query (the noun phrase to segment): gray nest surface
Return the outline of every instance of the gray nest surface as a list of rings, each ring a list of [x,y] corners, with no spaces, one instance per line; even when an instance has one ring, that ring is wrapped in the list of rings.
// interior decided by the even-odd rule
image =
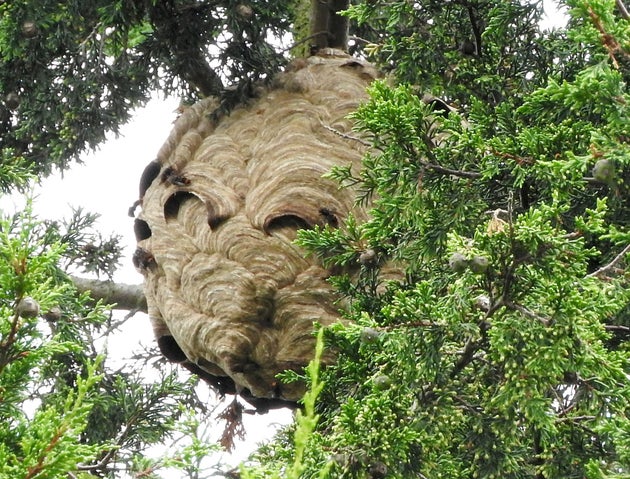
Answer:
[[[326,280],[332,273],[293,244],[297,229],[325,225],[341,228],[349,212],[359,219],[366,219],[366,210],[355,206],[355,192],[323,176],[334,166],[349,166],[358,171],[366,147],[352,135],[352,123],[347,117],[366,97],[365,87],[378,76],[376,70],[368,64],[336,51],[328,51],[295,63],[256,98],[225,115],[216,115],[218,104],[215,99],[205,99],[184,111],[157,157],[144,171],[140,189],[142,210],[134,222],[138,246],[133,260],[144,276],[148,310],[159,345],[165,356],[200,374],[222,392],[236,392],[250,399],[297,401],[304,392],[302,383],[281,384],[275,376],[285,369],[301,370],[313,357],[314,323],[327,325],[340,320],[338,298]]]

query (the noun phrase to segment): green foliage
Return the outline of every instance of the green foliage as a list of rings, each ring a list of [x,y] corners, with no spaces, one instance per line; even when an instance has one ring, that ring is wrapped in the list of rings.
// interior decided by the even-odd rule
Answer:
[[[94,401],[93,393],[99,380],[100,360],[86,361],[80,375],[72,375],[73,387],[65,389],[65,394],[56,401],[48,401],[41,394],[61,371],[53,365],[59,357],[80,352],[80,343],[44,331],[38,314],[20,314],[20,304],[26,298],[37,303],[42,311],[47,311],[71,294],[70,285],[55,280],[57,264],[63,249],[59,243],[45,244],[37,240],[37,224],[26,210],[24,215],[0,222],[0,282],[3,286],[0,298],[0,478],[67,477],[67,471],[75,468],[77,463],[91,461],[103,446],[99,443],[83,444],[80,440]]]
[[[106,352],[99,344],[120,326],[101,303],[96,303],[86,294],[78,295],[63,269],[79,265],[89,270],[81,255],[86,253],[84,246],[97,244],[102,237],[89,229],[96,217],[77,211],[69,221],[41,222],[33,217],[29,202],[24,212],[0,219],[0,386],[0,478],[12,479],[85,477],[88,472],[103,477],[120,477],[121,471],[140,473],[150,467],[154,477],[161,477],[157,471],[179,469],[194,478],[200,468],[201,459],[216,448],[194,438],[197,418],[191,418],[186,409],[206,410],[194,394],[195,380],[182,381],[174,371],[167,372],[163,361],[157,364],[154,381],[146,381],[147,362],[156,352],[122,369],[112,370],[102,353]],[[183,435],[190,441],[173,448],[160,457],[147,455],[148,446],[181,440]],[[111,267],[105,254],[102,272],[111,273]]]
[[[243,479],[268,478],[298,479],[304,476],[305,472],[316,464],[312,459],[313,452],[319,452],[318,448],[322,445],[313,434],[320,418],[315,409],[316,401],[324,386],[320,379],[320,366],[321,358],[324,347],[324,329],[320,328],[317,335],[314,357],[306,368],[307,378],[293,377],[292,380],[305,379],[309,387],[302,400],[303,410],[297,410],[294,430],[292,436],[294,450],[288,451],[288,467],[277,470],[266,468],[249,469],[242,466],[241,471]],[[325,478],[330,465],[319,471],[319,477]],[[285,380],[290,379],[285,376]]]
[[[337,363],[320,370],[317,357],[302,378],[311,386],[295,422],[240,469],[244,477],[335,478],[609,478],[630,476],[629,438],[630,242],[630,95],[630,20],[620,0],[570,0],[568,28],[541,31],[541,1],[368,1],[349,7],[356,51],[366,54],[390,75],[389,81],[372,85],[369,99],[354,115],[358,128],[374,145],[359,174],[340,167],[329,175],[360,190],[358,201],[372,201],[372,215],[365,224],[350,218],[342,229],[325,228],[299,232],[299,244],[326,264],[348,273],[330,279],[348,301],[347,322],[319,331],[318,356],[324,343],[337,352]],[[110,277],[120,255],[116,240],[89,231],[95,217],[77,210],[70,221],[39,223],[26,212],[0,224],[0,477],[116,477],[124,472],[143,477],[159,477],[175,468],[196,479],[203,473],[202,458],[211,450],[197,420],[185,410],[202,407],[189,384],[165,372],[153,383],[130,371],[147,367],[146,362],[112,372],[95,344],[119,326],[99,303],[94,307],[67,282],[66,270],[76,268]],[[0,1],[0,149],[0,189],[25,188],[32,177],[66,167],[81,151],[102,141],[107,131],[116,131],[153,88],[192,99],[222,92],[224,84],[267,78],[284,60],[269,38],[285,34],[294,15],[304,17],[302,2],[59,1]],[[182,434],[190,439],[158,458],[148,456],[146,448]],[[223,96],[226,111],[251,91],[245,86]],[[442,97],[455,111],[441,111],[439,103],[427,101],[426,93]],[[24,311],[25,302],[39,304],[40,314]]]
[[[303,399],[304,410],[298,410],[296,417],[295,446],[295,457],[294,462],[290,469],[282,476],[287,479],[299,479],[306,468],[303,463],[303,459],[308,447],[308,442],[317,424],[319,418],[315,411],[315,406],[316,400],[324,386],[319,379],[320,362],[324,346],[323,335],[323,329],[320,329],[317,338],[314,358],[306,369],[308,376],[310,386]]]
[[[122,249],[119,243],[120,237],[116,235],[105,237],[99,232],[94,230],[94,226],[99,217],[97,214],[86,212],[81,208],[73,209],[71,218],[51,221],[45,221],[38,227],[39,233],[47,242],[56,241],[64,245],[63,256],[61,264],[64,271],[78,269],[83,273],[107,276],[108,280],[112,278],[114,272],[119,265]]]
[[[398,78],[405,82],[422,86],[424,91],[453,98],[462,105],[468,104],[471,97],[480,99],[492,106],[514,97],[520,98],[528,91],[544,83],[554,66],[559,63],[571,74],[573,57],[580,55],[578,49],[564,49],[561,32],[544,35],[537,26],[541,16],[541,2],[471,2],[457,1],[451,2],[429,1],[420,3],[375,1],[356,4],[347,13],[361,25],[369,25],[373,33],[366,38],[372,42],[366,49],[383,64],[390,65]]]
[[[265,78],[283,63],[282,56],[269,40],[287,33],[293,2],[246,1],[190,2],[186,0],[146,1],[112,0],[55,2],[47,0],[0,2],[0,187],[4,192],[13,186],[24,186],[24,174],[47,175],[56,167],[64,169],[87,148],[92,148],[104,141],[108,132],[115,132],[128,120],[133,109],[147,101],[150,90],[160,90],[167,94],[177,93],[190,100],[203,96],[222,94],[224,80],[231,83]]]
[[[573,2],[569,29],[543,33],[537,26],[540,4],[509,2],[461,2],[385,3],[378,0],[352,6],[348,15],[379,33],[367,50],[392,69],[400,84],[374,83],[369,100],[353,115],[360,129],[375,145],[358,175],[340,167],[330,176],[360,189],[359,201],[374,200],[370,221],[333,231],[326,229],[299,232],[298,243],[329,264],[345,266],[358,273],[332,279],[351,304],[347,316],[353,323],[326,329],[327,344],[339,352],[337,364],[322,371],[324,386],[318,401],[319,418],[301,477],[360,478],[540,478],[627,477],[630,473],[627,432],[630,428],[628,378],[630,372],[628,263],[630,259],[630,176],[628,66],[630,24],[612,1]],[[293,449],[290,434],[262,451],[262,468],[289,466]],[[459,106],[458,112],[437,113],[410,82]],[[405,280],[388,281],[387,268],[404,266]],[[482,48],[466,53],[458,44],[468,38]],[[367,263],[359,259],[368,247],[378,260]]]
[[[19,477],[30,478],[46,477],[51,478],[67,478],[67,471],[75,469],[77,463],[91,460],[99,452],[99,444],[84,445],[79,441],[81,433],[85,427],[91,404],[88,400],[88,394],[99,378],[95,372],[96,366],[88,367],[86,379],[78,378],[75,391],[69,393],[64,402],[58,407],[51,406],[38,409],[31,420],[24,419],[17,424],[11,424],[11,428],[3,427],[2,436],[0,443],[0,477],[15,478]]]

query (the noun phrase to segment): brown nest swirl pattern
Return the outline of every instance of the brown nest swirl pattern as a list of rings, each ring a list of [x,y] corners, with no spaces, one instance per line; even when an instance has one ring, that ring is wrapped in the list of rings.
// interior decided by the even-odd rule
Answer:
[[[352,122],[346,117],[366,98],[365,87],[378,76],[376,70],[368,64],[337,51],[330,51],[296,62],[253,100],[216,120],[217,102],[207,98],[184,111],[157,157],[144,171],[140,188],[142,210],[134,222],[138,246],[133,261],[144,276],[149,315],[161,350],[169,360],[179,362],[203,377],[223,393],[239,393],[250,400],[295,401],[303,395],[303,384],[280,384],[275,375],[286,369],[300,370],[313,357],[313,322],[327,325],[340,320],[340,304],[327,280],[331,273],[293,244],[296,229],[324,225],[341,228],[349,212],[364,220],[366,211],[355,206],[355,192],[323,177],[334,165],[349,165],[358,170],[366,147],[352,136]]]

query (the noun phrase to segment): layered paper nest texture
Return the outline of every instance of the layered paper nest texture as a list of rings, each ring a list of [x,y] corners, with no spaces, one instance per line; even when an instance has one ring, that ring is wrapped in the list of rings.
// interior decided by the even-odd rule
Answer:
[[[275,376],[284,369],[300,369],[313,357],[313,322],[327,325],[340,319],[338,299],[326,279],[332,274],[292,243],[297,229],[323,225],[340,228],[350,211],[361,220],[366,212],[355,206],[355,192],[323,177],[334,166],[352,165],[357,171],[366,148],[353,137],[352,124],[347,117],[366,97],[365,88],[377,75],[371,66],[334,50],[296,62],[292,68],[278,76],[257,98],[223,116],[217,114],[215,99],[206,99],[185,110],[153,163],[144,172],[141,188],[142,210],[134,223],[139,246],[134,260],[145,277],[145,294],[154,331],[164,355],[200,373],[222,390],[259,398],[298,399],[304,391],[301,384],[282,384]]]

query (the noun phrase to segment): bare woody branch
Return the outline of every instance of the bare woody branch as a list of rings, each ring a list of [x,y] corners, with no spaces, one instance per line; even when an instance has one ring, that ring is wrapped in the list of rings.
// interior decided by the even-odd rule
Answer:
[[[102,300],[108,304],[115,304],[117,309],[131,310],[138,310],[147,313],[147,305],[142,286],[140,285],[133,285],[92,279],[88,279],[75,276],[70,276],[78,291],[83,292],[90,292],[91,297],[96,300]]]

